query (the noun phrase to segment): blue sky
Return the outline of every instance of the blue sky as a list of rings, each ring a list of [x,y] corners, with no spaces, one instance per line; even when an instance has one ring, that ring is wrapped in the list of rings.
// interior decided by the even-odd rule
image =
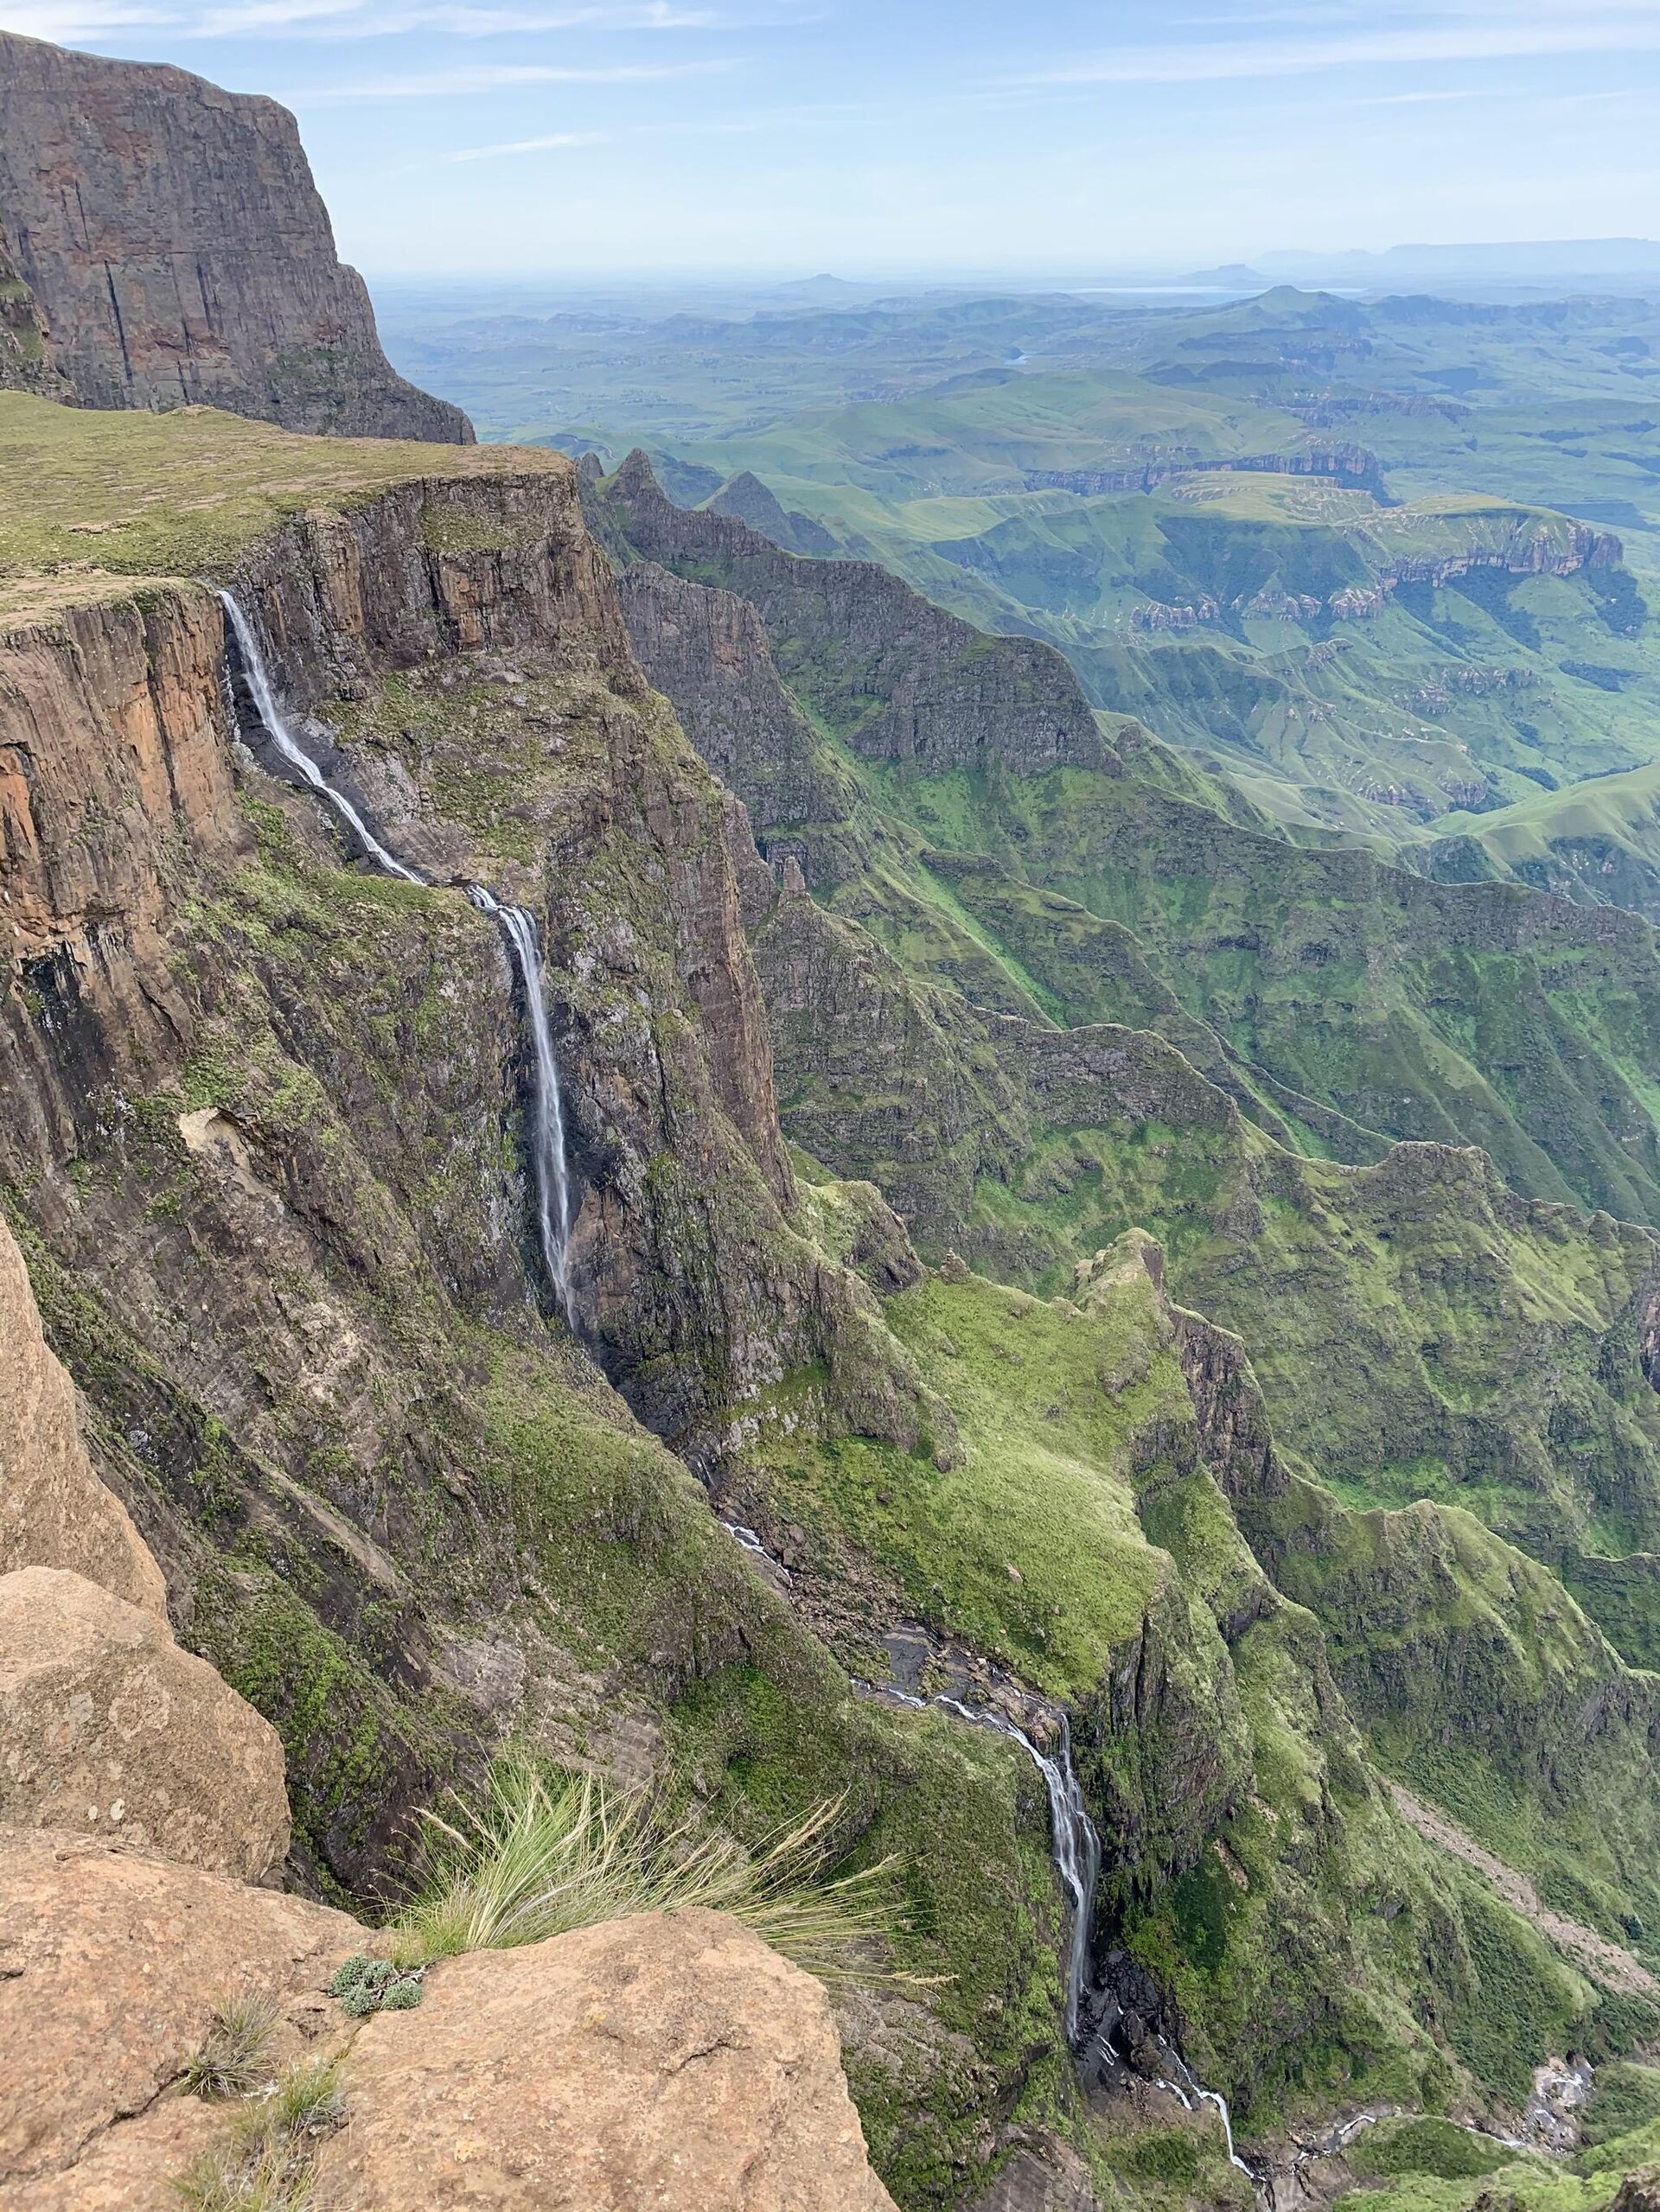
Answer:
[[[916,273],[1089,277],[1249,257],[1265,249],[1660,233],[1660,0],[0,0],[0,25],[112,54],[179,63],[237,89],[270,92],[296,111],[346,255],[373,274]]]

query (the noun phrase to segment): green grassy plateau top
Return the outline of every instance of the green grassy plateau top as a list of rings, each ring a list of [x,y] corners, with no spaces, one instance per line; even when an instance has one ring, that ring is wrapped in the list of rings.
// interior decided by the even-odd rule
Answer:
[[[428,479],[566,472],[571,463],[552,451],[495,446],[470,448],[398,441],[312,437],[203,407],[163,413],[82,411],[20,393],[0,392],[0,613],[14,622],[100,592],[110,577],[192,575],[224,567],[242,548],[310,507],[347,507],[396,484]],[[74,585],[77,572],[88,583],[85,593]]]

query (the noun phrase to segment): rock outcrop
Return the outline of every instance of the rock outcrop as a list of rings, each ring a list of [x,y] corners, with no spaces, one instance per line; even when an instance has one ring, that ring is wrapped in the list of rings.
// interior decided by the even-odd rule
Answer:
[[[733,475],[707,502],[708,510],[740,520],[784,551],[805,557],[833,557],[840,550],[836,538],[817,520],[797,510],[787,510],[761,479],[747,469]]]
[[[167,2212],[192,2161],[233,2137],[241,2113],[183,2094],[186,2064],[237,1999],[259,2005],[268,2022],[257,2059],[267,2079],[317,2056],[340,2059],[344,2127],[311,2139],[316,2199],[342,2212],[454,2212],[562,2205],[611,2212],[661,2204],[712,2212],[892,2212],[892,2200],[870,2170],[824,1989],[733,1921],[703,1910],[612,1922],[520,1950],[476,1952],[428,1969],[418,2009],[375,2015],[357,2033],[328,1988],[341,1963],[375,1941],[344,1913],[88,1840],[0,1829],[0,2028],[10,2055],[0,2082],[0,2196],[21,2212]]]
[[[35,1565],[0,1578],[0,1824],[117,1837],[163,1858],[255,1883],[281,1862],[289,1845],[289,1820],[282,1745],[274,1731],[202,1661],[179,1649],[163,1622],[74,1573]]]
[[[799,558],[725,513],[679,510],[662,495],[644,451],[635,450],[606,485],[584,488],[589,513],[615,552],[652,559],[665,567],[706,565],[757,609],[777,652],[781,638],[792,640],[792,657],[814,655],[828,722],[859,754],[935,771],[1000,765],[1018,774],[1063,766],[1108,766],[1114,757],[1066,663],[1054,648],[1026,637],[991,641],[871,562]]]
[[[279,2014],[297,2013],[300,2024],[276,2043],[274,2058],[298,2047],[307,2020],[328,2019],[322,1992],[341,1960],[363,1947],[364,1931],[344,1913],[90,1839],[0,1828],[0,1891],[7,1903],[0,1944],[0,2030],[9,2058],[0,2079],[0,2192],[34,2180],[45,2192],[38,2201],[81,2208],[88,2202],[68,2170],[117,2123],[146,2112],[205,2038],[215,2011],[239,1995],[268,1998]],[[163,2175],[155,2201],[167,2202]]]
[[[18,270],[16,257],[3,227],[0,226],[0,389],[19,390],[60,400],[72,396],[65,379],[51,361],[45,324],[37,303]]]
[[[386,361],[362,279],[341,263],[290,114],[269,99],[233,94],[177,69],[109,61],[0,31],[0,226],[10,233],[16,267],[10,281],[0,257],[0,305],[16,342],[0,345],[0,385],[45,392],[61,377],[83,406],[163,409],[202,403],[311,432],[471,443],[472,430],[462,411],[405,384]],[[9,286],[22,287],[33,306],[4,308]]]
[[[26,1565],[70,1570],[135,1607],[165,1618],[165,1588],[160,1570],[123,1505],[94,1473],[80,1437],[74,1385],[43,1340],[40,1319],[21,1253],[4,1219],[0,1217],[0,1342],[6,1349],[0,1368],[0,1578]]]
[[[891,2212],[892,2199],[870,2170],[824,1989],[742,1928],[718,1914],[696,1910],[610,1922],[522,1949],[458,1958],[432,1973],[419,2011],[376,2015],[354,2044],[342,2076],[352,2123],[323,2148],[318,2185],[338,2212],[456,2212],[568,2204],[588,2212],[628,2212],[658,2205],[741,2212]]]

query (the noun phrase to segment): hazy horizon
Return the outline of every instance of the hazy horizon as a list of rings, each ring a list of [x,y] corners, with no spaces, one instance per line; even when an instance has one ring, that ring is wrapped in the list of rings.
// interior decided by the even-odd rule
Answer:
[[[1647,120],[1660,80],[1660,0],[1450,0],[1440,6],[1273,3],[1223,10],[1204,0],[1178,16],[1148,0],[1114,8],[1056,0],[1017,19],[993,0],[919,0],[904,10],[859,0],[569,0],[368,5],[368,0],[0,0],[0,26],[116,55],[179,64],[239,91],[268,93],[295,110],[346,257],[384,277],[808,273],[826,268],[873,280],[929,271],[946,282],[994,271],[1174,272],[1294,247],[1317,253],[1397,245],[1660,233],[1660,179]]]

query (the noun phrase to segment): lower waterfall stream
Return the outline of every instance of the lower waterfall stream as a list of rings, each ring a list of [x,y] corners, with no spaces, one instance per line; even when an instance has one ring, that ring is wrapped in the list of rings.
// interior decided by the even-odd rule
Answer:
[[[1059,1713],[1059,1756],[1052,1759],[1039,1749],[1033,1738],[999,1711],[973,1707],[947,1694],[926,1699],[883,1686],[854,1680],[852,1687],[920,1710],[940,1709],[978,1727],[989,1728],[1020,1745],[1044,1777],[1049,1800],[1052,1859],[1071,1906],[1065,1978],[1065,2019],[1069,2045],[1077,2050],[1082,2002],[1089,1971],[1091,1921],[1101,1859],[1101,1839],[1088,1811],[1072,1760],[1069,1718]],[[1221,2119],[1230,2164],[1255,2183],[1256,2174],[1236,2151],[1227,2099],[1197,2081],[1181,2055],[1161,2036],[1157,2042],[1165,2059],[1179,2080],[1158,2077],[1152,2085],[1175,2096],[1191,2112],[1202,2103],[1211,2107]],[[1110,2051],[1109,2030],[1102,2028],[1098,2039]],[[750,1541],[744,1548],[760,1550],[758,1541]]]
[[[470,882],[460,887],[476,908],[497,923],[522,989],[532,1048],[534,1093],[532,1155],[541,1256],[550,1284],[565,1321],[572,1321],[569,1273],[571,1198],[562,1094],[542,981],[541,956],[533,918],[522,908],[503,903],[483,884]],[[259,722],[281,759],[344,820],[370,859],[385,872],[412,884],[427,886],[428,880],[381,845],[353,801],[334,786],[296,737],[277,702],[269,663],[250,617],[229,590],[215,589],[236,646]]]

